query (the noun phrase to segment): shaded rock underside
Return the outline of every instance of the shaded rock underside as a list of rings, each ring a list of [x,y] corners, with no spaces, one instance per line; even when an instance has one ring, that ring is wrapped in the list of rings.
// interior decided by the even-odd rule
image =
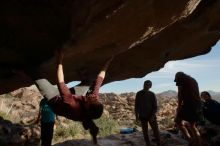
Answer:
[[[105,83],[136,77],[142,77],[151,72],[160,69],[167,61],[187,58],[203,54],[208,53],[218,40],[220,36],[220,1],[214,0],[186,0],[178,1],[172,0],[168,2],[161,0],[113,0],[109,1],[97,0],[41,0],[37,1],[31,0],[15,0],[7,2],[0,2],[0,87],[0,94],[8,92],[24,86],[30,85],[34,82],[23,76],[19,76],[15,74],[15,70],[24,70],[31,67],[36,68],[40,71],[41,75],[55,83],[55,65],[54,50],[61,48],[65,49],[64,68],[66,83],[75,80],[81,80],[78,72],[85,72],[88,80],[95,77],[101,67],[107,58],[114,55],[115,57],[108,71]]]

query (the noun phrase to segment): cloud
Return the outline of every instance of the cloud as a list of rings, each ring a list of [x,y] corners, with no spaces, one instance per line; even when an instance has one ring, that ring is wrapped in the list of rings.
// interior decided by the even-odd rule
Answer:
[[[156,88],[167,87],[174,86],[176,84],[174,82],[170,82],[168,83],[154,84],[155,89]]]
[[[161,69],[157,72],[164,73],[171,73],[171,74],[175,73],[179,71],[190,72],[198,72],[206,70],[216,69],[219,68],[220,60],[195,60],[189,59],[187,60],[175,61],[171,61],[165,64],[164,68]]]
[[[172,90],[176,91],[177,89],[177,88],[174,82],[167,82],[165,83],[161,83],[157,84],[159,83],[155,84],[157,83],[153,84],[152,88],[152,92],[153,91],[157,93],[164,92],[162,91]]]
[[[168,79],[172,77],[173,75],[174,74],[170,74],[161,72],[154,72],[152,73],[151,73],[145,76],[144,78],[147,79]]]

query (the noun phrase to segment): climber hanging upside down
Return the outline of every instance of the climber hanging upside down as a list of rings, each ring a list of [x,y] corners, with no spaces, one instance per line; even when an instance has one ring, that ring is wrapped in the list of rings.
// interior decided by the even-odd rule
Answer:
[[[98,75],[96,79],[93,83],[89,89],[89,90],[85,96],[78,96],[74,94],[72,94],[68,87],[66,85],[64,79],[63,67],[62,63],[63,57],[63,52],[59,50],[59,51],[56,52],[57,64],[57,81],[58,89],[53,86],[49,81],[43,78],[36,77],[33,72],[28,75],[32,75],[32,79],[34,79],[35,83],[42,95],[46,98],[47,98],[49,104],[57,115],[63,116],[69,119],[82,122],[84,128],[89,131],[93,139],[94,144],[97,144],[97,136],[99,129],[92,120],[95,119],[100,118],[103,112],[103,106],[99,101],[98,93],[104,78],[105,78],[106,71],[109,65],[113,58],[113,57],[107,61]]]

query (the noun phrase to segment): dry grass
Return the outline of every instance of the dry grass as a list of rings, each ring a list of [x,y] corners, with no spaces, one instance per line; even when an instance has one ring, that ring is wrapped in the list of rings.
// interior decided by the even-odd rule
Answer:
[[[10,114],[9,114],[11,110],[12,109],[7,107],[5,102],[5,98],[4,97],[0,97],[0,117],[1,117],[6,120],[11,120]],[[11,108],[12,106],[13,106],[12,104]]]
[[[65,119],[67,120],[64,121],[60,124],[58,124],[54,131],[54,141],[60,141],[66,139],[72,139],[85,138],[89,139],[90,137],[90,135],[88,131],[84,130],[80,122],[77,122]],[[117,122],[113,120],[114,119],[107,117],[103,116],[99,119],[95,120],[96,125],[100,128],[99,135],[97,136],[106,136],[111,134],[116,133],[118,126]]]

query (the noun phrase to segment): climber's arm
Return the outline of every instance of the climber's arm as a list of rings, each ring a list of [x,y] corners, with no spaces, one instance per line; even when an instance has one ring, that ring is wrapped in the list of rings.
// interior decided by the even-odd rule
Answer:
[[[58,85],[60,83],[64,83],[64,78],[63,67],[62,63],[63,59],[63,54],[62,50],[57,50],[56,53],[57,69],[57,77]]]

